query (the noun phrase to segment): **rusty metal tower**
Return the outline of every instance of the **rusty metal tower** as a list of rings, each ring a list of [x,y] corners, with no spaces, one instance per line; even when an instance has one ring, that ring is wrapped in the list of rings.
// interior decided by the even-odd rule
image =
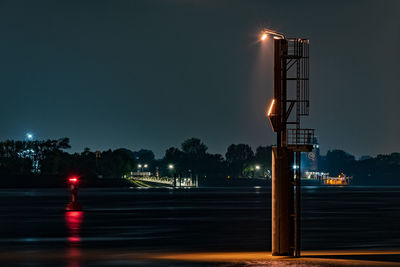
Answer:
[[[272,128],[277,134],[277,145],[273,148],[272,157],[272,255],[300,257],[300,250],[301,192],[300,188],[301,168],[301,152],[307,152],[313,149],[314,129],[303,129],[300,124],[301,116],[309,116],[309,40],[298,38],[286,38],[283,34],[265,29],[262,36],[263,40],[270,36],[274,37],[274,97],[268,109],[268,115]]]

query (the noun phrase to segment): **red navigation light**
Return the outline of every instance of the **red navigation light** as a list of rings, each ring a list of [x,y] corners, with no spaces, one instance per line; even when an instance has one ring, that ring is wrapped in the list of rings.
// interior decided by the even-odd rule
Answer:
[[[74,184],[78,183],[79,181],[77,177],[71,177],[68,179],[69,183]]]
[[[80,204],[77,200],[78,189],[79,185],[79,177],[77,176],[70,176],[68,179],[68,186],[70,190],[71,196],[71,202],[67,205],[66,210],[69,211],[78,211],[82,210],[82,206]]]

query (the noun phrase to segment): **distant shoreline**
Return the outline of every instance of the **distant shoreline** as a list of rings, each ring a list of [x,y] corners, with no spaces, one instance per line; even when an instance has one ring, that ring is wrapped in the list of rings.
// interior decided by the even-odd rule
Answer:
[[[0,188],[64,188],[68,187],[66,178],[63,176],[47,176],[34,175],[30,176],[0,176]],[[212,177],[208,177],[199,179],[199,187],[241,187],[264,186],[271,186],[271,181],[267,179],[243,178],[238,178],[226,179],[220,177],[216,178]],[[129,187],[138,187],[125,179],[115,178],[104,178],[102,179],[94,177],[82,177],[81,182],[81,187],[84,188]],[[353,186],[370,186],[374,187],[387,186],[400,186],[400,183],[354,183],[349,185],[344,185],[344,187]],[[322,185],[313,181],[302,181],[302,186],[319,186],[334,187],[330,185]],[[149,183],[149,187],[159,187],[157,184]]]

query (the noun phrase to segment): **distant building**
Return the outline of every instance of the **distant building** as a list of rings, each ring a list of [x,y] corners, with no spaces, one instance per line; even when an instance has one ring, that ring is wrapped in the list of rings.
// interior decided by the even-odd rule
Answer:
[[[319,144],[317,140],[317,137],[314,137],[313,144],[314,142],[313,149],[311,152],[306,152],[302,153],[301,164],[301,166],[302,172],[308,171],[306,172],[318,172],[319,168],[318,163],[319,163],[320,153]]]

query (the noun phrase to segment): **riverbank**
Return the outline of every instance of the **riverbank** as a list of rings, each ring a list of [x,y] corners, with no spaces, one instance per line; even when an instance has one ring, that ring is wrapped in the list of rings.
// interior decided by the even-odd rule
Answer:
[[[400,266],[400,251],[371,251],[365,250],[325,251],[303,251],[301,258],[283,257],[277,257],[271,256],[271,252],[266,251],[224,252],[199,252],[181,253],[177,252],[165,253],[139,253],[132,251],[107,249],[109,250],[82,250],[75,248],[70,248],[65,251],[50,250],[46,251],[32,251],[29,253],[24,253],[16,251],[2,251],[0,254],[0,263],[4,264],[21,265],[28,263],[32,265],[36,263],[47,265],[90,266],[204,266],[278,266],[282,267],[291,266],[311,266],[328,267],[351,266],[368,266],[372,267],[391,266]]]
[[[67,187],[67,177],[63,176],[37,175],[21,176],[0,176],[0,188],[48,188]],[[88,177],[79,177],[80,183],[80,187],[92,188],[113,187],[166,187],[166,184],[159,184],[152,182],[137,182],[129,179],[117,178],[100,178],[93,176]],[[199,179],[199,187],[233,187],[237,186],[241,187],[246,186],[267,186],[272,183],[267,179],[249,178],[242,178],[230,179],[215,177],[203,177]]]
[[[21,176],[23,175],[5,176],[0,176],[0,188],[65,188],[67,185],[67,177],[63,176],[37,175]],[[80,187],[87,188],[104,188],[108,187],[112,188],[117,187],[170,187],[163,184],[159,184],[152,182],[143,181],[140,183],[133,182],[129,179],[117,178],[101,178],[94,176],[88,177],[80,177]],[[198,181],[199,187],[243,187],[266,186],[271,186],[271,180],[263,178],[233,178],[229,179],[225,177],[200,177]],[[373,184],[369,183],[358,183],[351,183],[350,186],[369,186],[373,187],[386,186],[400,186],[395,184],[388,184],[384,183],[380,184],[378,182]],[[302,186],[320,186],[322,185],[317,180],[302,179],[301,182]],[[331,186],[329,185],[323,185],[321,186]],[[341,185],[345,187],[349,185]]]

